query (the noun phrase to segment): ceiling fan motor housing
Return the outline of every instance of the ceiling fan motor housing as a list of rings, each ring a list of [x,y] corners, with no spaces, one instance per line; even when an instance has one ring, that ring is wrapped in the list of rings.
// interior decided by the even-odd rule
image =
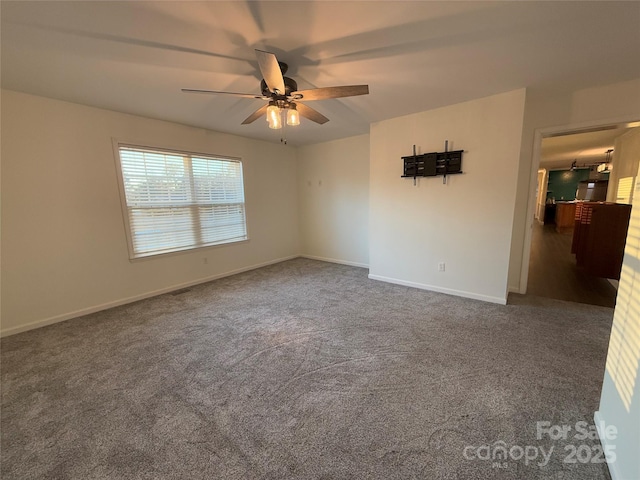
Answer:
[[[298,91],[297,82],[290,78],[285,76],[283,77],[285,86],[285,91],[283,95],[276,97],[274,95],[269,89],[264,79],[262,80],[260,85],[262,94],[263,96],[272,98],[277,99],[285,99],[280,97],[286,97],[291,96],[292,92]]]

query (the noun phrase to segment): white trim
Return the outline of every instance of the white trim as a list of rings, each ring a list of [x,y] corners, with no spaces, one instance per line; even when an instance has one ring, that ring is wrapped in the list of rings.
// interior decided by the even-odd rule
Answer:
[[[540,163],[542,140],[544,138],[561,135],[567,135],[609,128],[613,126],[624,124],[634,123],[638,121],[637,115],[605,120],[598,120],[551,127],[538,128],[534,130],[533,150],[531,159],[529,183],[529,191],[525,224],[525,230],[519,286],[519,293],[525,294],[527,289],[533,225],[535,208],[536,208],[536,191],[537,173]]]
[[[300,257],[315,260],[339,264],[363,268],[369,268],[368,264],[361,263],[344,260],[335,259],[309,255],[305,254],[301,254]]]
[[[121,147],[136,149],[148,150],[150,152],[158,153],[160,150],[162,153],[169,152],[178,155],[184,155],[209,157],[215,159],[219,159],[233,161],[240,163],[242,163],[242,158],[232,156],[208,153],[198,152],[182,148],[173,148],[148,144],[147,143],[131,142],[122,141],[112,137],[112,140],[117,143],[117,150]],[[155,144],[158,142],[152,142]]]
[[[602,417],[599,411],[594,412],[594,423],[596,427],[598,433],[599,439],[605,452],[607,451],[608,440],[607,436],[601,430],[601,425],[606,425],[606,423]],[[623,480],[623,477],[619,473],[616,466],[616,462],[611,463],[607,462],[607,466],[612,480]],[[615,451],[615,445],[611,445],[609,449]]]
[[[504,305],[506,305],[507,301],[506,297],[504,298],[496,297],[480,294],[435,286],[423,284],[401,280],[377,275],[369,274],[367,278],[374,280],[416,288],[441,293],[467,298]]]
[[[119,193],[124,233],[127,244],[129,260],[134,259],[134,250],[131,233],[131,228],[126,200],[126,196],[123,178],[120,156],[120,143],[117,139],[112,137],[112,144],[115,166],[115,171]]]
[[[241,268],[227,272],[210,276],[144,293],[71,312],[58,315],[26,324],[0,331],[0,337],[4,337],[20,333],[53,324],[68,320],[100,311],[156,296],[225,277],[252,270],[289,260],[294,259],[299,257],[299,255],[293,255]]]
[[[534,134],[532,159],[531,160],[531,168],[529,182],[529,191],[526,214],[524,242],[522,256],[521,272],[519,284],[519,290],[515,293],[525,294],[527,290],[533,226],[533,221],[535,220],[536,202],[536,194],[537,172],[539,170],[542,144],[542,129],[536,129]]]

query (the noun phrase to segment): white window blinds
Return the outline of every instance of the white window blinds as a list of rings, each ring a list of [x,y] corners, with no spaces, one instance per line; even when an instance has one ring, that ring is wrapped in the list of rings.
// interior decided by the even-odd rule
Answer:
[[[179,152],[164,151],[139,147],[119,145],[119,157],[128,229],[130,254],[134,258],[238,241],[247,240],[242,169],[241,161]]]
[[[616,195],[616,203],[631,204],[633,196],[633,189],[634,181],[635,177],[625,177],[619,179],[618,183],[618,187]]]

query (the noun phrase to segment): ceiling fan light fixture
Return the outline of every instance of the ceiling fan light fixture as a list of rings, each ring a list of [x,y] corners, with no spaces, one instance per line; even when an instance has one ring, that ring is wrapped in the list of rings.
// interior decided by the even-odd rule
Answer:
[[[295,104],[294,103],[290,103],[288,108],[287,111],[287,117],[286,124],[292,126],[296,126],[300,125],[300,121],[299,112],[298,112]]]
[[[221,95],[229,95],[242,98],[259,99],[269,101],[268,105],[263,105],[246,118],[241,124],[247,125],[252,123],[261,117],[265,118],[270,129],[279,129],[284,128],[288,125],[295,126],[300,125],[300,115],[320,125],[324,124],[330,120],[316,110],[303,103],[297,105],[293,102],[300,100],[309,101],[349,97],[369,94],[369,85],[348,85],[328,87],[313,88],[305,90],[298,90],[297,81],[284,76],[288,68],[287,64],[279,61],[274,53],[255,49],[255,52],[260,73],[263,78],[260,83],[261,95],[245,93],[196,89],[181,89],[186,93],[195,93]]]
[[[269,128],[274,129],[278,129],[282,128],[282,121],[279,107],[274,103],[276,102],[271,102],[267,109],[267,119]]]

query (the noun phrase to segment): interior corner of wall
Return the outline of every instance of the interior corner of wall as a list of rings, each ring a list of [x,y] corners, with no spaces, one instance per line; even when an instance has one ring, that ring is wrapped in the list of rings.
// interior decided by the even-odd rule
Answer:
[[[520,290],[520,286],[517,284],[513,284],[510,282],[509,282],[507,290],[507,294],[511,293],[515,293],[517,294],[521,293]]]

